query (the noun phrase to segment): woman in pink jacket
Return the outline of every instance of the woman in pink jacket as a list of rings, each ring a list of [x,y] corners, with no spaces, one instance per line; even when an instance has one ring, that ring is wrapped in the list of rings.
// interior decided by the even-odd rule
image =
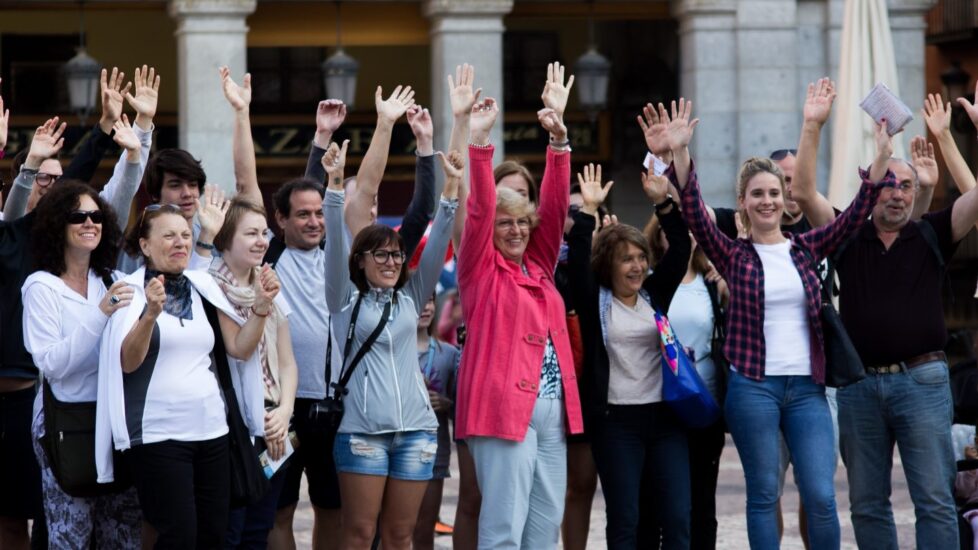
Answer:
[[[552,64],[543,97],[547,107],[538,113],[542,126],[551,134],[538,212],[526,198],[507,188],[495,188],[489,134],[499,110],[492,98],[474,106],[470,124],[470,164],[471,188],[458,257],[458,278],[467,335],[459,373],[455,436],[466,441],[473,456],[483,499],[479,520],[479,548],[517,547],[539,549],[557,547],[566,486],[566,433],[582,433],[583,425],[563,302],[552,281],[569,204],[570,160],[567,132],[558,112],[549,106],[565,103],[571,82],[564,86],[563,70]]]

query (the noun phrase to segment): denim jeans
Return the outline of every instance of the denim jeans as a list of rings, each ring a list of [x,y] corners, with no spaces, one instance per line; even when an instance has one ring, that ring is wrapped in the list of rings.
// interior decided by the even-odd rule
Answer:
[[[859,547],[886,550],[899,548],[890,501],[892,460],[894,443],[898,446],[916,516],[916,547],[920,550],[958,548],[958,526],[953,491],[956,469],[951,436],[953,410],[946,362],[936,361],[894,374],[869,375],[863,380],[838,391],[839,419],[841,451],[848,472],[851,512],[856,539]]]
[[[666,404],[661,402],[644,405],[609,405],[607,415],[595,420],[592,435],[592,449],[606,502],[607,523],[606,534],[608,548],[613,550],[645,547],[647,540],[640,541],[640,523],[650,523],[661,528],[661,546],[664,550],[689,548],[691,503],[690,491],[689,448],[685,429]],[[654,530],[651,536],[658,539]]]
[[[732,371],[729,381],[725,404],[725,416],[743,465],[747,495],[747,522],[750,545],[753,550],[779,549],[777,513],[779,486],[780,438],[783,437],[792,457],[802,502],[806,511],[810,547],[822,550],[839,549],[841,535],[834,494],[834,477],[836,461],[833,451],[834,432],[824,386],[814,383],[809,376],[769,376],[757,382]]]

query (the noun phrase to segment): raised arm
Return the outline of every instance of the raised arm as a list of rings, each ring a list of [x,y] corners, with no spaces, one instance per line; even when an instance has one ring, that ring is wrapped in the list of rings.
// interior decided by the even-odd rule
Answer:
[[[928,212],[932,201],[934,191],[939,180],[939,171],[934,150],[933,144],[929,143],[921,136],[916,136],[911,141],[910,147],[911,151],[911,162],[916,174],[919,185],[916,195],[913,210],[911,216],[911,220],[919,220],[924,213]]]
[[[340,311],[347,302],[352,291],[348,262],[350,243],[344,233],[344,198],[345,194],[343,184],[345,162],[349,141],[345,140],[341,148],[334,143],[331,143],[322,161],[327,173],[328,184],[323,203],[323,210],[326,227],[325,257],[326,297],[329,313],[334,314]]]
[[[3,158],[3,152],[7,143],[9,123],[9,109],[6,109],[4,103],[2,95],[0,95],[0,158]],[[2,82],[1,78],[0,82]]]
[[[48,120],[35,131],[28,154],[14,183],[4,208],[4,220],[9,222],[21,217],[29,210],[33,209],[40,197],[34,183],[35,178],[41,165],[44,161],[55,157],[63,146],[64,142],[62,135],[67,125],[66,123],[59,124],[59,118],[55,117]]]
[[[597,217],[600,206],[604,203],[613,184],[612,180],[602,186],[602,170],[600,165],[588,164],[577,175],[583,202],[580,211],[574,215],[574,224],[567,236],[568,252],[568,267],[567,271],[572,302],[571,307],[584,317],[594,316],[595,296],[597,289],[597,281],[590,264],[593,234],[597,223]]]
[[[459,185],[464,173],[464,159],[458,151],[450,151],[447,156],[439,151],[438,155],[445,175],[445,184],[434,222],[421,258],[419,266],[408,282],[406,289],[413,299],[419,315],[436,286],[444,263],[445,254],[451,235],[455,212],[458,203],[457,194]]]
[[[470,117],[482,89],[473,90],[474,74],[474,67],[466,64],[456,67],[455,79],[448,75],[449,96],[453,115],[453,125],[451,130],[449,147],[449,151],[465,151],[466,141],[470,136]],[[466,204],[469,192],[467,180],[463,175],[458,192],[459,205],[456,213],[452,236],[455,249],[459,248],[466,217]]]
[[[103,188],[100,194],[115,210],[120,229],[124,232],[128,224],[132,202],[138,190],[143,175],[145,164],[147,158],[149,147],[147,143],[151,141],[151,132],[143,132],[141,137],[130,124],[127,116],[123,114],[121,119],[114,124],[113,139],[123,150],[122,156],[115,166],[112,176],[109,181]]]
[[[960,193],[965,194],[976,186],[976,180],[965,160],[958,149],[950,130],[951,114],[951,103],[943,104],[940,94],[929,94],[922,112],[923,116],[928,128],[936,139],[951,177]],[[976,112],[978,118],[978,107],[972,107]]]
[[[498,106],[493,98],[486,98],[483,102],[475,104],[472,108],[470,119],[469,156],[469,194],[466,200],[464,225],[456,250],[458,261],[458,276],[460,280],[476,273],[491,264],[492,240],[496,200],[495,183],[493,175],[492,157],[494,150],[490,142],[490,132],[495,122],[499,112]]]
[[[417,142],[415,181],[413,195],[406,211],[399,231],[404,242],[404,250],[408,258],[412,257],[417,246],[425,232],[435,207],[435,172],[433,150],[433,127],[430,112],[417,104],[407,110],[407,119]]]
[[[325,154],[333,135],[343,122],[347,113],[347,108],[343,102],[337,99],[328,99],[318,102],[316,116],[316,133],[312,142],[305,172],[304,177],[315,181],[321,184],[325,184],[326,172],[322,165],[321,160]]]
[[[692,248],[688,230],[678,208],[669,195],[670,189],[668,177],[655,175],[652,168],[647,173],[642,175],[642,185],[646,195],[650,200],[664,232],[669,246],[662,259],[643,283],[643,287],[650,294],[656,305],[664,311],[668,310],[675,293],[686,273]]]
[[[137,370],[145,359],[148,352],[151,338],[157,319],[162,312],[166,297],[163,274],[151,279],[145,285],[146,308],[130,331],[123,340],[121,350],[121,367],[124,373],[131,373]]]
[[[275,273],[269,265],[265,264],[258,272],[253,274],[252,289],[256,298],[251,308],[251,314],[244,324],[240,325],[223,311],[218,311],[220,327],[227,354],[237,359],[244,361],[251,357],[257,348],[263,334],[267,317],[271,314],[273,301],[280,289],[280,284]]]
[[[237,196],[256,205],[264,205],[258,181],[255,152],[250,120],[250,104],[252,96],[251,79],[250,73],[245,74],[241,85],[236,84],[230,74],[229,68],[225,66],[219,69],[224,95],[234,112],[234,120],[232,153],[233,157],[235,184]]]
[[[370,211],[376,199],[387,163],[393,127],[396,122],[414,103],[414,91],[409,87],[397,86],[387,100],[383,99],[381,87],[378,86],[375,95],[375,103],[378,116],[374,133],[357,174],[357,183],[346,212],[347,225],[352,235],[356,236],[362,229],[371,223]]]
[[[225,198],[224,192],[218,185],[207,185],[204,190],[203,196],[196,200],[197,210],[197,219],[200,225],[200,229],[194,249],[196,253],[191,257],[189,269],[205,269],[209,266],[212,248],[198,245],[198,243],[211,246],[215,237],[222,227],[227,213],[230,207],[230,201]],[[195,262],[195,258],[200,258],[200,264]]]
[[[955,201],[952,211],[952,238],[956,242],[964,238],[978,220],[978,187],[974,187]],[[963,98],[959,98],[958,101],[965,109],[976,128],[978,128],[978,105],[973,105]],[[976,92],[978,92],[978,85],[976,85]]]
[[[111,136],[115,122],[121,119],[124,97],[129,91],[132,84],[128,83],[123,88],[124,74],[113,67],[110,78],[105,68],[101,73],[100,79],[102,114],[97,126],[92,129],[87,138],[83,141],[71,163],[65,171],[63,177],[78,180],[85,182],[90,182],[96,171],[100,162],[113,143]]]
[[[790,186],[791,199],[797,202],[806,218],[813,227],[819,227],[832,221],[835,217],[835,211],[831,204],[817,189],[817,160],[821,131],[830,116],[832,105],[836,96],[833,82],[827,78],[822,78],[816,83],[809,83],[803,111],[803,124],[797,152],[795,173]]]

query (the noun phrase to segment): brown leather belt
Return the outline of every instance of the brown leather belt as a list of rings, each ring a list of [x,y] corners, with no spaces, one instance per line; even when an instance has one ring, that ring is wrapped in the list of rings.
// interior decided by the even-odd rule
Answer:
[[[865,367],[866,373],[875,375],[890,374],[894,374],[902,372],[930,362],[938,361],[942,361],[946,362],[947,358],[943,351],[922,354],[901,362],[883,365],[869,366]]]

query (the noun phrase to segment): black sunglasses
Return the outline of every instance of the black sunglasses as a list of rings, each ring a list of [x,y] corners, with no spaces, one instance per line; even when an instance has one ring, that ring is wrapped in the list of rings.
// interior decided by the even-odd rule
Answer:
[[[779,161],[784,159],[789,155],[793,156],[797,156],[797,149],[780,149],[774,151],[770,153],[769,158],[772,160]]]
[[[104,220],[104,216],[101,210],[84,211],[82,210],[76,210],[69,213],[66,219],[68,224],[73,225],[80,225],[85,223],[86,219],[90,220],[94,224],[102,224]]]

